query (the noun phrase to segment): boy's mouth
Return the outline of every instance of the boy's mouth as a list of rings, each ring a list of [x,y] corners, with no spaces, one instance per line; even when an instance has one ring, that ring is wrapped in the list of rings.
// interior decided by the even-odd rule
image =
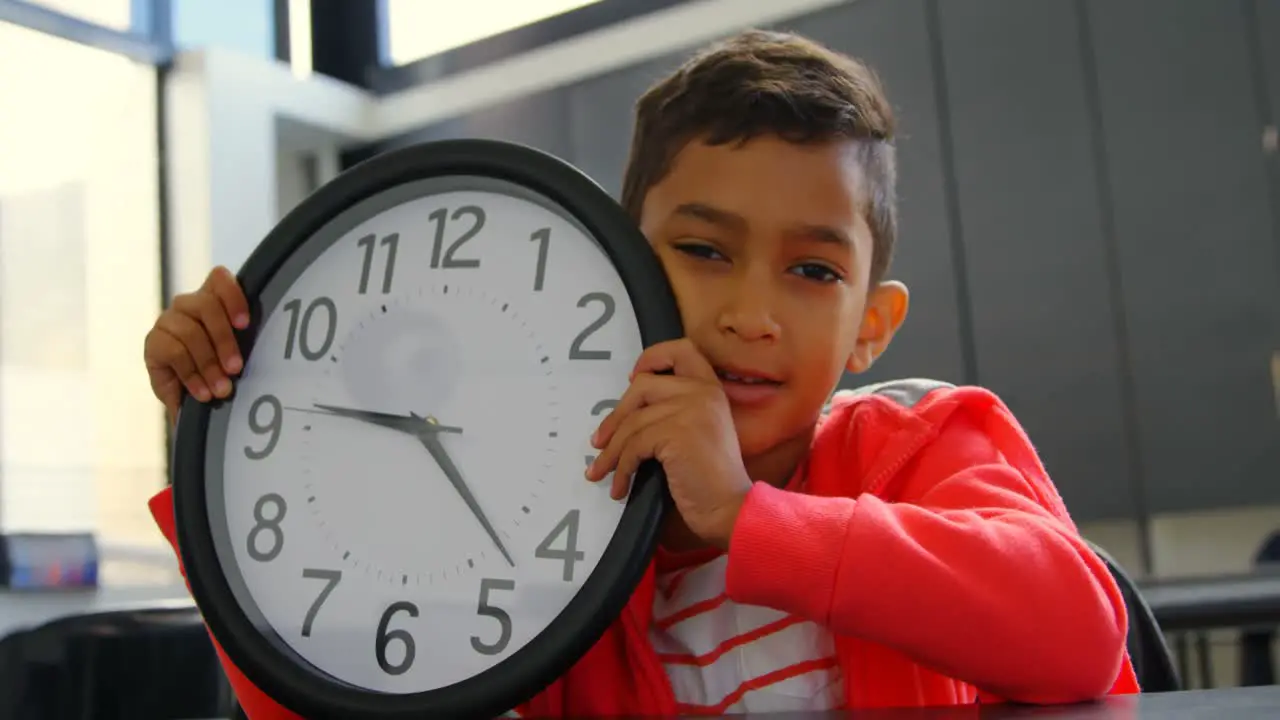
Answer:
[[[746,384],[751,385],[778,385],[778,381],[763,375],[741,372],[736,372],[724,370],[717,370],[717,376],[724,382],[729,382]]]
[[[759,372],[736,368],[717,368],[716,372],[726,396],[730,403],[736,406],[746,406],[763,404],[775,397],[782,384],[779,379]]]
[[[745,407],[757,405],[766,405],[775,398],[782,387],[782,380],[764,374],[737,368],[716,368],[716,374],[724,391],[724,396],[734,407]]]

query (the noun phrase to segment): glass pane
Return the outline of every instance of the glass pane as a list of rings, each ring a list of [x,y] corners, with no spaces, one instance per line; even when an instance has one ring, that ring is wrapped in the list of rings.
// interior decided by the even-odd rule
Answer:
[[[155,82],[155,69],[91,48],[0,22],[0,94],[4,108],[0,131],[0,436],[0,529],[6,532],[97,532],[100,543],[158,549],[162,540],[151,522],[145,502],[165,482],[164,423],[160,406],[152,399],[141,357],[142,341],[160,306]],[[120,581],[107,567],[103,582]]]
[[[214,3],[207,0],[173,0],[172,13],[174,40],[178,47],[185,49],[216,47],[264,58],[275,58],[275,29],[274,4],[272,0],[218,0]]]
[[[132,0],[28,0],[28,2],[90,22],[122,31],[129,31],[131,27],[132,13]]]
[[[590,4],[597,0],[471,0],[459,5],[450,5],[447,12],[441,12],[442,5],[418,0],[386,0],[387,51],[391,65],[400,65],[454,48]]]

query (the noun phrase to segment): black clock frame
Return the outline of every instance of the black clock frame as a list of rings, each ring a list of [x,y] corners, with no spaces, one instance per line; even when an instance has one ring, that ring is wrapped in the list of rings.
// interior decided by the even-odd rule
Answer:
[[[326,675],[277,642],[263,636],[239,605],[222,570],[209,520],[205,489],[205,459],[211,411],[226,401],[204,404],[189,397],[184,400],[175,437],[172,467],[178,546],[192,594],[210,630],[235,665],[265,694],[304,717],[391,720],[430,717],[496,717],[531,697],[561,675],[593,645],[623,609],[647,567],[655,547],[661,521],[671,502],[660,465],[651,461],[642,466],[620,522],[597,567],[570,602],[543,632],[502,662],[473,677],[439,689],[413,694],[387,694],[356,688]],[[376,156],[349,169],[306,199],[269,233],[244,264],[237,277],[251,306],[252,325],[237,335],[243,357],[250,358],[262,314],[261,293],[287,260],[330,222],[366,198],[407,182],[449,175],[483,176],[508,181],[547,196],[580,222],[607,254],[630,296],[644,347],[681,336],[683,332],[673,293],[659,261],[635,223],[605,191],[582,172],[558,158],[526,146],[494,140],[468,139],[423,143]]]

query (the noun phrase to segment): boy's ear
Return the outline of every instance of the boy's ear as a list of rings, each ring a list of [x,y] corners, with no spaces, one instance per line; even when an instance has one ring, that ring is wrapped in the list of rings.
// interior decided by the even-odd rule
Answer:
[[[887,347],[906,317],[909,304],[909,295],[906,285],[896,281],[884,281],[870,292],[867,299],[857,341],[846,367],[851,373],[861,373],[867,371]]]

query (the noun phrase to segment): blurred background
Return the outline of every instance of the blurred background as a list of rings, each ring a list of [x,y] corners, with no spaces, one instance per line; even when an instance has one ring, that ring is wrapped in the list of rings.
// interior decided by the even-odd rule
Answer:
[[[167,482],[166,427],[141,365],[142,338],[169,297],[196,287],[213,263],[236,268],[282,215],[343,169],[376,153],[427,139],[478,135],[530,144],[574,163],[616,196],[628,147],[631,106],[641,91],[705,42],[751,26],[793,30],[864,60],[879,72],[900,115],[902,233],[893,273],[913,289],[911,318],[885,359],[861,383],[908,375],[985,385],[1001,395],[1028,429],[1083,533],[1113,556],[1144,590],[1187,687],[1273,683],[1271,630],[1280,622],[1280,582],[1265,568],[1280,545],[1280,0],[467,0],[0,0],[0,584],[0,667],[28,674],[38,646],[58,673],[74,653],[57,645],[94,622],[147,623],[148,612],[191,613],[185,589],[145,502]],[[173,645],[199,678],[208,648],[190,650],[195,634]],[[39,703],[28,686],[0,687],[0,704]],[[128,717],[175,717],[158,700]]]

